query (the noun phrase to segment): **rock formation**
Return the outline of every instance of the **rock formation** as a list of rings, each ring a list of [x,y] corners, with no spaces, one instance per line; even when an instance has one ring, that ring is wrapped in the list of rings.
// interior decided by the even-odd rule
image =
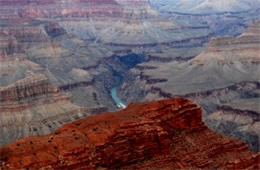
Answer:
[[[39,120],[43,121],[54,107],[60,108],[57,114],[69,113],[75,109],[88,108],[91,113],[116,110],[117,106],[110,95],[111,88],[119,84],[127,73],[131,69],[118,95],[127,101],[148,100],[176,96],[195,96],[197,102],[202,105],[205,110],[213,112],[222,104],[238,98],[251,96],[257,98],[258,92],[257,79],[258,59],[252,54],[257,54],[257,26],[241,36],[236,38],[216,38],[212,40],[206,52],[202,53],[205,45],[213,35],[236,35],[242,32],[251,20],[256,19],[255,12],[219,14],[213,15],[181,15],[170,13],[161,14],[152,8],[149,0],[18,0],[0,0],[0,72],[1,104],[3,115],[11,109],[15,114],[15,118],[9,115],[8,120],[20,121],[19,116],[23,115],[45,115],[29,122],[34,125]],[[15,139],[30,135],[38,135],[52,131],[61,125],[74,119],[72,118],[68,121],[62,116],[56,116],[55,121],[62,121],[56,126],[52,121],[46,130],[39,130],[29,133],[27,127],[5,129],[9,126],[13,127],[13,121],[6,126],[0,133],[6,136],[0,144],[5,144]],[[227,53],[238,55],[239,62],[223,63],[221,56]],[[247,83],[255,85],[235,93],[233,86],[239,87],[242,80]],[[218,66],[203,58],[212,58],[219,55],[222,62],[217,62]],[[66,100],[57,100],[58,103],[64,102],[66,106],[55,106],[56,98],[67,95]],[[144,61],[148,62],[133,69],[137,63]],[[36,100],[37,106],[26,103]],[[186,62],[201,53],[200,57],[188,62]],[[58,92],[52,92],[53,88],[58,88]],[[21,107],[26,109],[18,112]],[[14,92],[16,88],[21,91]],[[230,41],[232,47],[228,47]],[[28,85],[24,82],[29,80]],[[11,108],[7,104],[11,103]]]
[[[72,101],[76,104],[90,108],[99,109],[115,110],[116,106],[109,95],[109,90],[115,81],[114,72],[124,73],[129,70],[122,69],[120,63],[113,61],[113,66],[105,59],[110,58],[117,60],[114,54],[121,50],[124,55],[137,51],[138,55],[143,49],[154,50],[159,50],[154,46],[173,46],[178,48],[184,44],[201,46],[212,36],[212,32],[206,27],[197,27],[195,29],[171,22],[166,18],[160,16],[156,10],[152,9],[149,0],[64,0],[56,1],[52,0],[44,1],[38,0],[22,1],[10,0],[11,1],[0,0],[1,8],[0,9],[1,25],[0,29],[1,45],[1,60],[12,61],[1,65],[3,72],[0,76],[1,86],[4,86],[26,77],[30,73],[26,70],[43,74],[47,77],[49,82],[72,95]],[[156,82],[164,82],[167,80],[155,78],[148,81],[152,84]],[[14,74],[8,74],[9,66]],[[106,77],[108,82],[104,83],[103,77]],[[96,99],[91,96],[97,94]]]
[[[26,137],[30,136],[41,135],[49,133],[58,128],[64,124],[88,115],[88,110],[72,104],[69,97],[61,92],[56,86],[50,85],[45,76],[41,74],[34,74],[7,86],[4,87],[0,87],[0,136],[0,145],[7,144],[17,139]]]
[[[120,17],[124,16],[128,13],[129,14],[133,11],[140,12],[144,14],[147,12],[151,12],[152,10],[148,0],[62,0],[58,1],[50,0],[46,1],[38,0],[25,1],[27,0],[15,1],[17,0],[4,1],[0,0],[0,5],[5,7],[2,11],[8,11],[5,9],[9,9],[10,14],[12,8],[15,12],[12,13],[15,14],[19,17],[45,18],[64,17]],[[148,9],[149,7],[149,11],[140,11],[143,10]]]
[[[260,36],[260,22],[256,22],[256,23],[247,28],[247,29],[244,33],[237,37],[224,37],[212,38],[208,46],[207,50],[192,60],[195,62],[199,64],[209,64],[213,62],[213,61],[222,64],[228,64],[230,63],[235,65],[236,67],[236,62],[249,62],[254,63],[256,64],[260,62],[259,50]]]
[[[31,19],[19,19],[12,22],[6,20],[0,23],[5,26],[0,28],[1,41],[0,46],[0,114],[0,136],[0,145],[7,144],[17,139],[49,133],[56,129],[62,125],[86,116],[92,113],[98,113],[117,109],[116,105],[109,94],[109,89],[118,80],[113,75],[114,70],[119,70],[123,74],[128,69],[126,64],[120,63],[120,56],[115,55],[108,49],[102,45],[89,45],[80,40],[74,35],[68,34],[58,23]],[[84,108],[88,108],[87,112]]]
[[[258,0],[245,1],[241,0],[231,0],[227,1],[223,0],[188,0],[190,1],[180,0],[168,1],[168,3],[167,4],[167,0],[151,0],[154,4],[157,7],[162,11],[174,12],[194,14],[211,14],[215,13],[236,12],[242,12],[257,9],[259,5],[260,1]]]
[[[259,151],[260,149],[259,143],[260,139],[259,135],[260,127],[260,116],[259,112],[260,108],[259,104],[260,102],[259,98],[252,98],[248,99],[238,99],[228,103],[217,106],[216,111],[209,115],[205,120],[209,128],[215,129],[222,133],[233,137],[237,137],[247,142],[252,150]]]
[[[68,35],[64,29],[58,24],[54,22],[39,21],[34,19],[18,19],[11,22],[6,20],[0,23],[5,26],[0,28],[1,41],[0,46],[0,86],[3,87],[12,84],[33,74],[41,74],[45,75],[49,83],[72,95],[72,101],[77,104],[86,106],[90,109],[107,109],[107,106],[100,101],[99,104],[94,100],[92,96],[96,91],[93,84],[94,80],[93,74],[100,71],[94,69],[90,70],[84,70],[83,68],[88,68],[94,65],[96,65],[107,57],[113,56],[112,52],[101,45],[96,45],[88,46],[82,41],[73,35]],[[84,92],[78,92],[79,88],[85,88]],[[82,95],[86,98],[93,101],[82,100]],[[114,103],[110,102],[111,108],[113,107]],[[77,93],[82,94],[79,97]],[[103,95],[101,93],[98,98]],[[82,46],[86,46],[83,49]]]
[[[176,25],[162,18],[157,17],[158,13],[152,9],[148,0],[98,0],[100,1],[92,0],[79,0],[51,1],[46,2],[35,0],[30,1],[0,1],[0,4],[6,8],[0,8],[0,17],[4,19],[14,19],[16,14],[16,19],[38,18],[51,20],[55,22],[59,22],[67,32],[75,34],[82,39],[94,40],[100,43],[109,44],[115,46],[138,46],[146,44],[147,45],[173,41],[175,36],[166,36],[169,32],[164,30],[167,28],[176,28]],[[8,8],[10,14],[6,15]]]
[[[152,54],[149,62],[140,65],[143,69],[132,69],[126,78],[119,91],[119,95],[123,100],[128,101],[137,100],[141,101],[152,100],[162,98],[168,98],[176,96],[187,97],[197,102],[202,107],[205,112],[204,119],[208,126],[212,127],[218,131],[243,140],[249,143],[251,149],[259,150],[259,134],[254,132],[259,131],[259,119],[252,119],[249,114],[248,121],[245,125],[239,121],[245,117],[240,117],[237,111],[238,116],[232,120],[232,125],[229,126],[230,119],[226,121],[222,124],[223,119],[208,120],[206,116],[217,111],[217,107],[223,105],[228,105],[234,101],[240,100],[240,104],[236,106],[243,105],[242,99],[247,103],[249,98],[255,107],[259,105],[259,63],[260,59],[259,50],[260,36],[259,21],[248,27],[244,33],[236,37],[224,37],[212,38],[208,45],[207,49],[188,61],[179,61],[174,58],[175,54],[173,53],[171,57],[160,54]],[[187,58],[193,56],[191,48],[190,51],[183,54]],[[242,109],[238,108],[241,112],[251,110],[252,106],[248,106]],[[253,112],[259,113],[260,107]],[[176,50],[172,52],[181,54]],[[234,111],[232,115],[237,114]]]
[[[189,100],[183,98],[179,98],[147,103],[131,103],[127,109],[112,113],[106,113],[85,118],[64,126],[51,134],[40,137],[32,137],[16,141],[9,145],[0,148],[1,164],[1,169],[15,169],[28,168],[37,169],[41,168],[48,169],[77,169],[81,168],[90,169],[102,168],[107,169],[142,169],[146,168],[163,169],[167,168],[174,169],[200,168],[207,169],[213,168],[230,169],[259,169],[259,163],[260,155],[249,151],[246,144],[214,132],[207,128],[202,121],[202,116],[201,109],[194,103]]]

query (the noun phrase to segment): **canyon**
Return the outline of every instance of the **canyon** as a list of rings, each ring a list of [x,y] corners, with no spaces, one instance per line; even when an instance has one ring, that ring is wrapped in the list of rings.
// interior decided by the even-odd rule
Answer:
[[[0,156],[5,168],[40,167],[49,168],[50,163],[54,168],[76,168],[84,165],[78,163],[95,159],[97,164],[85,166],[88,168],[99,167],[130,169],[158,166],[158,168],[215,168],[255,168],[255,162],[260,158],[248,150],[246,145],[241,142],[218,134],[213,131],[241,140],[248,144],[250,150],[259,152],[259,119],[260,113],[259,102],[259,60],[259,47],[260,31],[258,0],[251,1],[252,3],[235,0],[239,5],[229,9],[215,9],[208,13],[209,7],[204,10],[184,11],[185,5],[179,8],[186,13],[175,10],[177,4],[166,7],[162,1],[136,0],[44,0],[0,0],[0,141],[1,151],[6,157]],[[170,105],[182,105],[181,100],[196,111],[187,109],[195,115],[197,123],[183,127],[179,130],[168,129],[158,122],[163,120],[141,115],[147,112],[152,115],[170,109]],[[201,111],[194,103],[184,99],[162,101],[166,106],[153,107],[161,102],[147,104],[131,103],[157,100],[175,97],[185,97],[195,102],[201,107]],[[170,145],[179,141],[178,148],[168,147],[165,152],[174,154],[163,155],[157,140],[163,140],[159,143]],[[16,146],[20,140],[24,142],[25,150],[15,153]],[[54,157],[41,148],[60,149],[61,155],[53,151]],[[141,140],[149,142],[150,137],[155,140],[142,151]],[[117,113],[108,113],[92,117],[93,114],[116,111],[128,106],[127,109]],[[122,156],[129,152],[133,155],[118,161],[120,155],[113,155],[118,151]],[[19,155],[28,155],[28,160],[23,160],[24,164],[12,164],[21,161]],[[47,164],[42,165],[29,162],[32,157]],[[94,125],[90,125],[92,120],[101,124],[100,131],[95,129]],[[46,140],[57,135],[57,146]],[[63,148],[63,142],[72,143],[72,148]],[[76,131],[66,136],[64,132],[67,128]],[[195,155],[198,150],[202,152],[204,160],[197,160],[201,155]],[[204,7],[194,1],[189,1],[190,5]],[[221,159],[223,147],[225,156],[230,162]],[[211,142],[202,146],[194,146],[208,140]],[[74,127],[78,119],[84,126]],[[85,137],[85,130],[89,132],[91,141]],[[130,138],[133,133],[144,138]],[[128,128],[127,119],[135,125]],[[157,133],[162,132],[163,139],[158,139]],[[111,141],[124,144],[115,147]],[[125,146],[135,141],[132,149]],[[213,156],[212,161],[207,162],[205,158]],[[99,117],[109,124],[98,122]],[[189,119],[181,115],[183,123]],[[111,155],[103,155],[106,150],[110,151]],[[99,160],[100,156],[104,156],[105,163]],[[125,151],[119,152],[121,147],[129,149]],[[102,136],[101,131],[112,136]],[[95,140],[104,144],[96,146]],[[73,157],[78,157],[79,162],[74,162]],[[172,139],[170,134],[180,136]],[[140,120],[151,122],[141,124]],[[113,163],[109,161],[109,157],[113,158]],[[133,147],[138,150],[132,153]],[[152,107],[154,111],[144,107]],[[27,139],[23,138],[43,135]],[[242,3],[244,8],[238,8]],[[211,5],[218,2],[213,0]],[[100,149],[96,154],[95,148]],[[151,130],[146,133],[145,128]],[[86,157],[91,153],[93,157]],[[242,158],[238,159],[240,153]]]
[[[132,169],[155,168],[155,169],[174,168],[178,169],[197,168],[210,169],[208,168],[241,169],[258,169],[260,165],[259,162],[260,157],[259,153],[254,153],[248,150],[246,144],[214,132],[206,127],[202,120],[202,113],[200,107],[189,100],[182,98],[178,98],[146,103],[131,103],[128,108],[114,113],[106,113],[88,117],[66,125],[51,134],[40,137],[33,137],[22,139],[3,147],[0,147],[1,159],[1,167],[4,169],[13,169],[30,168],[37,169],[41,168],[46,169],[76,169],[80,168],[91,169]]]
[[[177,61],[173,59],[164,61],[166,55],[161,53],[150,54],[154,59],[142,64],[139,64],[137,68],[131,70],[128,74],[119,91],[119,97],[128,103],[133,100],[142,101],[149,101],[161,98],[169,98],[177,96],[190,98],[202,106],[205,114],[204,120],[208,126],[216,130],[231,136],[239,138],[249,143],[250,147],[255,150],[259,150],[259,109],[259,58],[259,47],[260,31],[258,22],[248,27],[244,33],[237,37],[226,37],[212,38],[208,45],[207,49],[195,57],[187,61]],[[249,110],[252,110],[252,106],[255,106],[256,118],[252,118],[249,113],[241,117],[239,112],[234,111],[232,115],[236,115],[235,118],[226,120],[226,123],[222,123],[221,115],[213,121],[211,113],[218,112],[218,106],[223,105],[228,105],[233,101],[240,100],[238,106],[245,105],[241,112]],[[193,56],[191,48],[185,55],[188,56]],[[241,123],[240,120],[244,119],[245,117],[251,121]],[[252,105],[246,105],[249,99]],[[231,107],[237,107],[234,103]]]

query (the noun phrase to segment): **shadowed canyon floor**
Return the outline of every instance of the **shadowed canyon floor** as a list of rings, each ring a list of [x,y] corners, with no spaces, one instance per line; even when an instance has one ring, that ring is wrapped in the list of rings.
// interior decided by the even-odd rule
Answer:
[[[19,140],[9,145],[0,148],[1,160],[1,168],[6,169],[34,168],[32,169],[45,168],[51,169],[78,168],[94,169],[99,168],[109,169],[166,168],[175,168],[179,169],[194,168],[203,168],[208,169],[212,168],[245,169],[259,169],[259,163],[260,155],[249,151],[246,144],[214,132],[207,128],[202,121],[202,113],[200,107],[189,100],[182,98],[150,102],[151,103],[131,103],[126,109],[113,113],[106,113],[85,118],[64,126],[51,134],[40,137],[32,137]]]

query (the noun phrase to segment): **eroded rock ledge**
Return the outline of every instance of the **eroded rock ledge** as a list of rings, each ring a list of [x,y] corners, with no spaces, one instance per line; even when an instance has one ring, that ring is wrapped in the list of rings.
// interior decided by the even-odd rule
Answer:
[[[30,136],[37,136],[45,134],[52,132],[60,127],[65,124],[81,118],[89,114],[88,108],[80,107],[71,103],[70,97],[63,93],[55,86],[49,83],[46,77],[42,74],[33,74],[15,82],[9,85],[4,87],[0,87],[0,145],[4,145],[14,141],[18,139],[23,138]]]
[[[64,126],[53,133],[40,137],[32,137],[19,140],[9,145],[0,148],[1,160],[1,167],[4,169],[12,168],[10,169],[31,168],[35,169],[42,168],[58,169],[69,168],[84,168],[88,169],[103,168],[113,169],[160,168],[176,168],[180,169],[189,168],[259,168],[259,154],[251,152],[244,143],[219,134],[212,131],[205,126],[201,119],[201,109],[194,103],[189,100],[182,98],[151,102],[149,103],[131,103],[127,109],[112,113],[108,113],[92,116],[86,118]]]

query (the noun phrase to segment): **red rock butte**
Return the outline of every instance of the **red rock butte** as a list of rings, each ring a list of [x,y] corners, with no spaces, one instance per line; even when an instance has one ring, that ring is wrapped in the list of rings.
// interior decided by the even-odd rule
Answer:
[[[74,169],[78,168],[89,169],[95,169],[99,168],[110,169],[143,169],[147,168],[158,169],[176,169],[199,168],[205,169],[214,168],[237,169],[259,169],[259,154],[249,151],[246,144],[237,140],[219,134],[207,128],[202,121],[202,113],[200,107],[191,101],[183,98],[178,98],[152,102],[148,103],[131,103],[128,108],[114,113],[106,113],[85,118],[64,126],[51,134],[40,137],[31,137],[19,140],[6,146],[0,148],[1,164],[1,169],[14,169],[29,168],[36,169],[40,168],[57,169]]]

